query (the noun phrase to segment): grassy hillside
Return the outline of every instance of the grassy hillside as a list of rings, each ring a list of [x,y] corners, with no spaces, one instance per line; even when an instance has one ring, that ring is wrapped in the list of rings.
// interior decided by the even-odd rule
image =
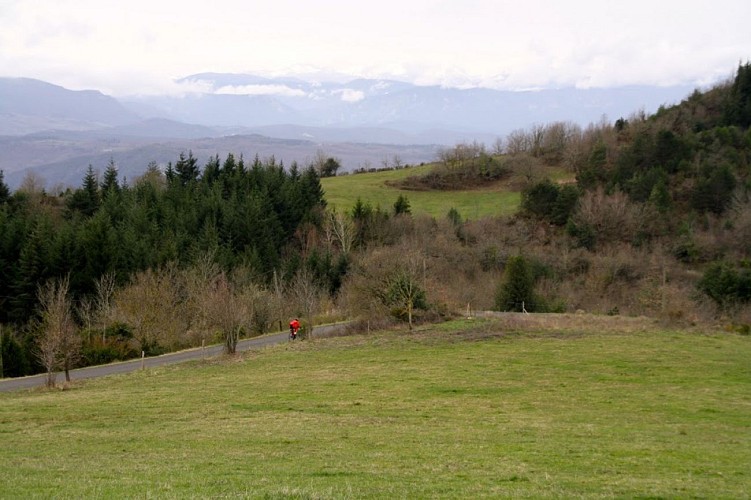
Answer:
[[[745,336],[661,330],[646,320],[616,317],[507,315],[500,319],[452,322],[425,328],[413,334],[385,333],[279,346],[233,359],[220,359],[92,381],[68,390],[0,394],[0,497],[257,497],[261,498],[474,497],[747,497],[751,491],[751,370],[751,341]]]
[[[403,179],[408,176],[419,175],[428,171],[431,165],[403,169],[325,178],[321,182],[329,206],[333,206],[340,210],[350,211],[359,196],[364,202],[368,202],[374,207],[380,206],[383,210],[390,210],[400,194],[406,196],[410,203],[412,214],[426,214],[439,218],[445,217],[451,208],[456,208],[463,218],[475,219],[487,216],[507,215],[515,212],[519,206],[520,196],[518,192],[509,191],[507,185],[499,184],[480,190],[448,191],[410,191],[388,186],[386,182]]]

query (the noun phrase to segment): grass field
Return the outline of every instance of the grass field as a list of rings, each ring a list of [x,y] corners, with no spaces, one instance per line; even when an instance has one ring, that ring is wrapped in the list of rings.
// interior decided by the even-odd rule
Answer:
[[[462,320],[421,328],[416,333],[390,332],[284,345],[232,358],[221,358],[86,382],[66,390],[0,393],[0,498],[58,497],[300,498],[551,497],[748,498],[751,493],[751,336],[663,330],[646,320],[628,318],[507,315],[500,319]]]
[[[411,175],[417,175],[428,172],[429,165],[396,170],[325,178],[321,180],[328,206],[333,206],[340,210],[350,211],[359,197],[365,202],[369,202],[374,208],[378,206],[385,210],[390,210],[400,194],[406,196],[410,203],[413,215],[427,214],[437,218],[445,217],[451,208],[456,208],[464,219],[476,219],[486,216],[508,215],[516,211],[520,201],[520,193],[508,191],[502,184],[486,189],[466,191],[409,191],[387,186],[385,182],[401,179]]]

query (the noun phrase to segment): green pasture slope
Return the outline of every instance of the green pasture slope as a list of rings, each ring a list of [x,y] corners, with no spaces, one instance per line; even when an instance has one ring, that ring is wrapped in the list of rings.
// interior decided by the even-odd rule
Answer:
[[[643,320],[587,318],[577,326],[528,324],[522,315],[513,319],[460,320],[418,329],[281,345],[261,351],[85,382],[66,390],[40,390],[0,394],[0,498],[404,498],[551,497],[748,498],[751,493],[751,337],[728,333],[667,331]]]
[[[520,193],[508,191],[502,186],[476,190],[438,192],[440,191],[409,191],[387,186],[385,182],[401,179],[411,175],[418,175],[428,172],[430,165],[394,170],[323,178],[321,182],[328,205],[342,211],[350,211],[359,197],[365,202],[369,202],[374,208],[378,206],[385,210],[390,211],[400,194],[406,196],[411,206],[412,213],[416,215],[427,214],[437,218],[445,217],[451,208],[456,208],[463,219],[476,219],[486,216],[508,215],[516,211],[520,202]]]

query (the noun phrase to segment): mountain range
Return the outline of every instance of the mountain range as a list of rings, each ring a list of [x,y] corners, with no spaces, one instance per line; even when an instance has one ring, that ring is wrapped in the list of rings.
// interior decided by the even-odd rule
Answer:
[[[243,74],[202,73],[183,78],[175,82],[187,91],[179,95],[112,97],[93,90],[75,91],[37,80],[25,78],[0,78],[0,166],[10,187],[18,186],[29,169],[41,175],[49,185],[60,183],[77,186],[89,164],[100,170],[112,159],[129,179],[143,172],[150,160],[162,164],[175,160],[181,151],[192,150],[202,163],[211,155],[231,152],[252,156],[273,156],[286,163],[307,163],[320,151],[340,159],[345,170],[385,164],[396,156],[403,163],[418,163],[433,160],[440,148],[466,141],[491,142],[515,129],[564,120],[584,125],[606,118],[613,119],[641,110],[654,111],[661,105],[676,103],[693,91],[692,87],[626,87],[606,89],[553,89],[529,91],[504,91],[482,88],[464,89],[417,85],[393,80],[354,79],[343,82],[313,82],[295,78],[269,78]]]

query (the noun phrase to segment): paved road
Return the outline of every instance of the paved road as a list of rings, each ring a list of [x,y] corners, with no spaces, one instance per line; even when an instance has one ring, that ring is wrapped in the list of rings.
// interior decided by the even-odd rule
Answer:
[[[135,371],[143,367],[148,368],[172,364],[209,357],[216,356],[223,352],[223,345],[219,344],[201,348],[193,349],[147,358],[77,369],[70,371],[71,381],[124,373]],[[6,379],[0,380],[0,392],[19,390],[42,386],[46,383],[46,373],[27,377]],[[288,332],[283,332],[239,341],[237,350],[241,351],[260,348],[288,341]],[[345,327],[348,323],[337,323],[339,324],[317,326],[314,331],[315,336],[327,336]],[[65,380],[64,373],[57,373],[57,382]]]

